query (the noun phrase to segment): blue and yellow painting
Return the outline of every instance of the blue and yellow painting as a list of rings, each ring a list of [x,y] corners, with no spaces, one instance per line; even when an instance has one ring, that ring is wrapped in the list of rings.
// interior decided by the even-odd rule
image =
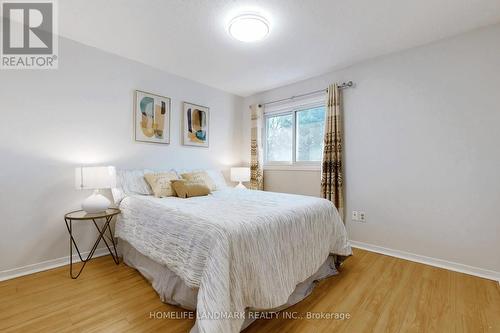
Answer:
[[[136,130],[136,140],[148,142],[167,143],[169,142],[169,123],[169,114],[170,102],[169,98],[149,94],[141,92],[137,92],[136,111],[136,115],[138,122]]]
[[[184,144],[189,145],[201,146],[208,147],[208,133],[209,109],[206,107],[199,106],[187,103],[186,102],[184,107],[185,117],[185,127]]]

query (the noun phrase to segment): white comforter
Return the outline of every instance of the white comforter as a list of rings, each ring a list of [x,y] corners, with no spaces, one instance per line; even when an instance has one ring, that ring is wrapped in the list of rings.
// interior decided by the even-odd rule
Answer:
[[[146,196],[128,196],[119,204],[122,212],[116,227],[116,236],[127,241],[141,253],[166,266],[175,273],[190,287],[199,288],[197,306],[197,327],[200,333],[220,333],[239,332],[243,321],[245,308],[267,309],[275,308],[285,303],[297,284],[314,274],[330,253],[350,256],[351,251],[344,226],[335,207],[327,200],[311,197],[258,191],[230,189],[216,192],[208,196],[187,199],[173,198],[160,199]]]

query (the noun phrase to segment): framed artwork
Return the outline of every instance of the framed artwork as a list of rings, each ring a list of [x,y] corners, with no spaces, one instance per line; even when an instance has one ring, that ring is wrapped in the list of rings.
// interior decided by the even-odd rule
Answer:
[[[186,145],[204,147],[208,147],[209,143],[209,120],[210,116],[208,107],[198,105],[186,102],[184,102],[183,107],[183,144]]]
[[[170,98],[136,90],[135,95],[134,115],[135,123],[135,141],[144,142],[166,144],[170,144],[170,128],[171,100]]]

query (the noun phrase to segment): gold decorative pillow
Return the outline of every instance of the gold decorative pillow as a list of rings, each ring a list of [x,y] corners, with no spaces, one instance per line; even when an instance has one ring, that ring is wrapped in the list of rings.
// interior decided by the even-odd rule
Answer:
[[[176,195],[181,198],[187,198],[199,196],[205,196],[211,193],[210,189],[202,182],[194,182],[188,181],[184,180],[172,180],[171,185]]]
[[[216,190],[216,186],[212,179],[210,177],[207,172],[203,171],[199,172],[197,172],[185,173],[181,174],[181,177],[186,180],[190,182],[195,182],[204,184],[212,191]]]
[[[163,197],[174,196],[175,194],[171,186],[171,181],[179,178],[175,172],[158,172],[156,173],[149,173],[144,175],[144,177],[151,188],[153,192],[156,197]]]

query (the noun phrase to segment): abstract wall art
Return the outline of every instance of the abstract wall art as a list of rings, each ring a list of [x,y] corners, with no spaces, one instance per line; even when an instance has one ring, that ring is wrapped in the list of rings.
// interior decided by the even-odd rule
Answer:
[[[134,115],[135,123],[135,141],[155,143],[168,144],[170,143],[170,125],[171,103],[171,99],[167,97],[157,95],[136,90],[135,95]]]
[[[209,143],[209,108],[207,107],[185,102],[184,101],[183,114],[183,144],[186,145],[204,147],[208,147]]]

